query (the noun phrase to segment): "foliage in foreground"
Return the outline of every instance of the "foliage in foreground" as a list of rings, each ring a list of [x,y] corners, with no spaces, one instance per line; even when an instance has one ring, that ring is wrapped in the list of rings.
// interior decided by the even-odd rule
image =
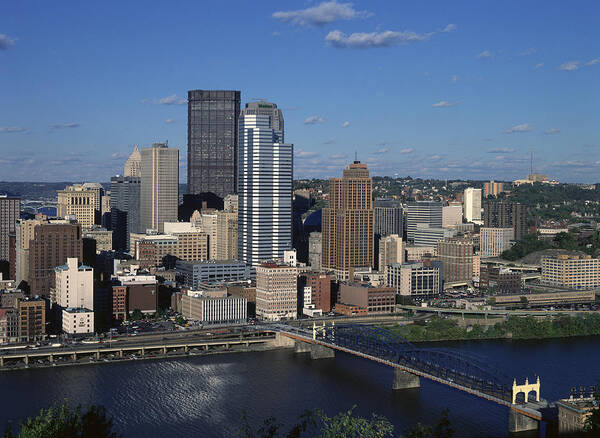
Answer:
[[[510,316],[507,321],[500,322],[487,328],[475,323],[469,331],[465,328],[459,326],[456,320],[434,317],[425,325],[416,324],[394,327],[390,329],[409,341],[467,340],[472,339],[490,339],[503,338],[524,339],[534,339],[579,336],[600,335],[600,313],[595,313],[582,316],[571,316],[565,315],[555,318],[538,319],[532,316],[524,317]]]
[[[112,420],[106,416],[105,409],[101,406],[88,406],[84,409],[80,405],[73,411],[66,402],[62,404],[55,404],[47,409],[42,409],[37,416],[24,419],[20,424],[18,431],[15,435],[8,424],[2,438],[51,438],[55,437],[68,438],[116,438],[117,436],[112,430]]]
[[[249,425],[246,415],[243,418],[243,425],[239,432],[239,436],[246,438],[299,438],[303,436],[321,438],[394,438],[394,427],[387,418],[374,414],[369,418],[355,416],[352,409],[330,417],[320,410],[308,411],[301,415],[298,423],[287,431],[283,430],[283,426],[274,418],[269,418],[256,430]],[[454,432],[448,418],[448,410],[444,410],[441,418],[435,426],[423,425],[419,423],[405,431],[405,438],[451,438]],[[403,438],[400,434],[397,438]]]

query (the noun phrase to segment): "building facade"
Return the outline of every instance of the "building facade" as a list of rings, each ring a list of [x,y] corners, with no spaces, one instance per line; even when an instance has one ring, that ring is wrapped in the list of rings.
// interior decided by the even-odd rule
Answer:
[[[366,164],[356,161],[344,169],[342,178],[331,178],[329,184],[329,208],[323,208],[322,218],[322,269],[331,269],[340,277],[347,278],[350,268],[372,268],[374,260],[374,211],[372,201],[372,182]]]
[[[240,116],[239,162],[238,187],[238,259],[250,265],[257,265],[263,261],[282,258],[284,251],[292,248],[292,191],[293,169],[293,145],[284,143],[284,132],[275,128],[276,124],[271,116],[247,113],[245,109]],[[283,127],[283,122],[278,126]]]
[[[193,290],[198,290],[201,284],[211,284],[236,281],[249,280],[253,275],[253,269],[244,263],[233,260],[228,260],[218,261],[212,260],[203,262],[197,261],[188,261],[178,260],[176,263],[176,269],[177,275],[181,277],[184,284]]]
[[[404,224],[403,215],[404,213],[399,201],[384,199],[378,199],[374,201],[374,234],[380,236],[386,236],[394,234],[402,237]]]
[[[442,204],[434,201],[417,201],[415,202],[409,202],[406,208],[407,240],[414,243],[415,233],[417,229],[417,224],[428,225],[432,228],[442,228]]]
[[[494,228],[482,227],[480,230],[480,249],[482,257],[497,257],[505,251],[510,249],[514,234],[513,228]]]
[[[19,340],[22,342],[40,340],[44,338],[46,334],[46,304],[45,300],[37,298],[19,299],[17,303]]]
[[[385,272],[385,267],[392,264],[397,263],[403,264],[404,260],[404,250],[402,238],[398,235],[392,234],[379,239],[378,267],[380,272]]]
[[[463,207],[461,203],[451,203],[447,206],[442,206],[442,228],[453,228],[461,224],[463,219]]]
[[[77,184],[67,187],[63,190],[58,191],[57,212],[57,216],[64,218],[69,215],[74,215],[77,221],[84,228],[91,228],[96,222],[96,211],[101,209],[100,198],[96,191],[89,190],[83,184]]]
[[[141,163],[142,159],[137,145],[135,145],[134,150],[125,163],[123,176],[126,178],[130,177],[133,178],[141,178]]]
[[[77,308],[66,308],[62,310],[62,332],[71,335],[81,335],[94,333],[94,314],[93,310],[79,307]]]
[[[188,194],[199,194],[209,192],[223,198],[227,195],[236,193],[237,188],[238,148],[238,126],[240,111],[240,91],[226,90],[190,90],[188,94],[188,147],[187,168]]]
[[[495,228],[506,228],[513,227],[514,240],[520,240],[528,233],[527,220],[527,215],[528,211],[526,206],[519,203],[514,203],[503,200],[492,200],[484,202],[484,227]]]
[[[310,289],[310,297],[309,304],[315,305],[313,307],[325,313],[331,312],[331,284],[334,279],[329,275],[318,273],[307,273],[300,276],[299,283],[301,287]],[[305,298],[305,306],[307,302]]]
[[[321,271],[322,249],[322,236],[321,232],[314,231],[309,234],[308,251],[309,251],[308,258],[308,263],[312,270],[317,271]]]
[[[452,229],[446,228],[431,227],[426,224],[417,224],[416,230],[414,232],[414,245],[419,246],[431,246],[436,247],[438,242],[446,238],[451,238],[456,234],[456,230]]]
[[[441,262],[431,261],[425,261],[423,262],[417,262],[391,265],[386,268],[387,285],[400,295],[414,298],[425,299],[434,297],[440,294],[442,290],[443,280],[443,270]]]
[[[256,267],[256,314],[258,318],[270,321],[276,321],[286,319],[296,319],[297,315],[297,268],[288,265],[271,262],[266,262]]]
[[[496,182],[492,180],[493,181],[486,182],[484,183],[483,190],[483,197],[486,198],[489,196],[492,196],[497,197],[499,194],[504,192],[504,184],[501,182]]]
[[[387,313],[391,313],[395,311],[395,303],[396,291],[390,287],[376,287],[366,283],[341,283],[338,295],[338,303],[361,308],[367,310],[367,314]]]
[[[146,148],[141,151],[142,160],[141,164],[140,227],[143,232],[149,229],[163,232],[163,222],[176,222],[178,218],[179,161],[179,149],[169,148],[165,143],[154,143],[151,148]]]
[[[10,236],[16,233],[16,225],[17,221],[20,217],[20,198],[16,197],[0,196],[0,261],[10,261]]]
[[[600,287],[600,259],[589,256],[580,256],[558,255],[551,257],[542,257],[542,274],[540,282],[547,286],[574,289],[590,289]]]
[[[473,243],[471,239],[453,238],[438,241],[438,258],[441,262],[443,267],[443,280],[447,282],[471,282],[473,274]]]
[[[227,291],[220,296],[204,296],[200,293],[189,295],[182,295],[182,313],[185,318],[201,321],[203,325],[228,324],[232,324],[245,323],[247,319],[247,299],[236,296],[228,296]]]
[[[110,199],[111,219],[111,229],[113,233],[113,247],[115,250],[128,251],[130,244],[129,233],[141,233],[140,220],[140,200],[141,178],[138,176],[117,176],[111,178],[111,195]],[[138,167],[137,173],[141,172]]]
[[[66,264],[59,266],[54,269],[55,273],[55,284],[54,291],[51,297],[52,302],[63,308],[75,308],[80,307],[94,310],[94,281],[93,268],[85,265],[80,265],[78,258],[68,258]]]
[[[482,201],[482,190],[474,188],[468,188],[464,190],[463,199],[463,204],[464,216],[467,222],[480,223],[482,219],[481,215]]]

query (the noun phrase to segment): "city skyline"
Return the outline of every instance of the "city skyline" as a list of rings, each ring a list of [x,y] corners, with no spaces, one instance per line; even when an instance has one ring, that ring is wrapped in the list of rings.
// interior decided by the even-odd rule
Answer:
[[[523,177],[529,170],[530,151],[535,151],[534,170],[564,182],[596,182],[600,180],[600,149],[594,129],[598,121],[593,108],[600,92],[594,85],[600,62],[592,43],[600,36],[594,20],[599,6],[590,1],[571,9],[558,1],[477,7],[467,4],[430,6],[341,1],[337,2],[266,2],[255,5],[235,3],[238,13],[228,16],[233,4],[180,4],[139,8],[136,3],[97,5],[92,15],[87,4],[70,3],[52,7],[53,23],[42,22],[51,7],[42,3],[35,9],[20,4],[2,5],[3,15],[11,18],[0,24],[0,61],[5,71],[3,105],[0,109],[0,170],[6,180],[23,181],[33,179],[44,181],[107,180],[118,172],[135,143],[143,147],[168,139],[172,147],[180,149],[181,183],[186,180],[186,93],[197,88],[242,90],[242,105],[257,98],[277,102],[285,113],[289,140],[295,144],[295,178],[337,176],[357,151],[374,175],[511,180]],[[242,35],[247,46],[268,52],[289,54],[282,62],[255,64],[255,50],[246,50],[238,44]],[[159,26],[166,28],[160,35],[154,30]],[[136,20],[125,19],[135,11]]]

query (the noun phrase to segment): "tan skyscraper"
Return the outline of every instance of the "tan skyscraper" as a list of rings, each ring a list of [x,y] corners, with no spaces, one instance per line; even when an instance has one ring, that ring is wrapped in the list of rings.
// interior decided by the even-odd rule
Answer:
[[[141,177],[141,164],[142,158],[137,145],[134,148],[134,150],[127,160],[124,166],[124,177]]]
[[[101,207],[102,187],[98,184],[87,183],[83,184],[75,184],[67,187],[63,190],[58,191],[57,211],[57,215],[63,218],[68,215],[74,215],[83,228],[91,228],[95,223],[96,211],[100,211]]]
[[[322,268],[334,270],[339,277],[347,278],[349,268],[368,268],[373,267],[374,252],[374,211],[372,201],[372,182],[366,164],[356,161],[343,170],[343,178],[331,178],[329,185],[329,208],[323,208],[322,233]]]
[[[142,233],[149,229],[164,232],[163,222],[177,222],[178,216],[179,153],[178,149],[169,148],[165,143],[154,143],[151,148],[146,148],[141,151],[141,177],[140,222]]]

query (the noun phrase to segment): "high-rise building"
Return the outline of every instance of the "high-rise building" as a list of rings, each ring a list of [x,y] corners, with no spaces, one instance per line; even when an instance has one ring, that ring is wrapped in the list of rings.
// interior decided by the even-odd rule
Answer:
[[[462,203],[454,202],[450,202],[448,206],[443,206],[442,211],[442,228],[453,228],[461,224],[463,219],[463,208]]]
[[[77,222],[81,224],[82,228],[91,228],[96,222],[96,211],[100,212],[101,208],[101,192],[102,188],[94,187],[90,187],[86,184],[75,184],[67,187],[63,190],[58,191],[57,212],[57,216],[64,218],[68,215],[74,215],[77,220]]]
[[[10,252],[10,235],[16,233],[16,223],[20,216],[20,198],[16,197],[0,196],[0,261],[9,261],[10,257],[9,250]]]
[[[80,265],[78,258],[68,258],[66,264],[59,266],[54,269],[55,273],[55,285],[51,299],[52,302],[63,308],[86,308],[90,310],[94,310],[94,281],[93,268],[85,265]]]
[[[417,228],[417,224],[428,225],[432,228],[442,228],[442,205],[440,202],[432,201],[417,201],[415,202],[409,202],[407,205],[406,215],[407,231],[407,240],[414,242],[415,234]]]
[[[217,225],[216,260],[228,260],[237,259],[238,255],[238,212],[219,211],[217,214]]]
[[[397,263],[403,264],[404,260],[404,250],[401,237],[395,234],[383,237],[379,241],[378,267],[380,272],[385,272],[385,267],[392,264]]]
[[[110,200],[111,206],[111,227],[113,234],[113,248],[117,250],[128,250],[130,244],[129,233],[140,233],[140,198],[141,178],[138,176],[116,176],[111,178],[111,195]]]
[[[481,223],[481,204],[482,198],[481,193],[482,193],[481,189],[471,188],[466,188],[464,191],[463,200],[464,212],[464,216],[467,222]]]
[[[366,164],[356,161],[344,169],[342,178],[331,178],[329,184],[329,207],[323,209],[322,232],[322,268],[334,270],[339,277],[347,278],[350,268],[373,268],[374,256],[374,211],[372,201],[372,182]]]
[[[309,246],[308,250],[309,252],[308,259],[309,265],[313,271],[321,271],[322,247],[322,233],[316,231],[309,234]]]
[[[520,240],[528,233],[527,224],[527,208],[524,204],[510,202],[503,200],[493,200],[484,202],[484,227],[495,228],[505,228],[512,227],[514,231],[514,240]]]
[[[394,234],[403,237],[403,210],[399,202],[399,201],[384,199],[376,199],[374,202],[374,213],[375,217],[374,224],[374,234],[380,236],[386,236]]]
[[[498,228],[482,227],[480,230],[480,245],[481,255],[485,257],[496,257],[506,250],[510,249],[514,234],[513,228]]]
[[[297,315],[297,268],[285,264],[281,264],[274,262],[265,262],[256,267],[256,314],[260,319],[274,321],[285,319],[296,319]]]
[[[142,158],[137,145],[134,148],[134,150],[127,160],[124,166],[124,174],[123,172],[124,177],[128,177],[141,178],[141,164]]]
[[[487,182],[485,182],[483,188],[483,197],[486,198],[489,196],[492,196],[497,197],[499,194],[504,192],[503,183],[501,182],[496,182],[492,180],[493,181]]]
[[[54,268],[65,264],[68,258],[76,258],[81,259],[83,254],[83,246],[81,226],[79,223],[52,222],[39,224],[34,227],[33,239],[29,241],[29,284],[32,295],[48,296],[55,285],[55,275]]]
[[[437,246],[438,258],[442,263],[443,269],[443,280],[447,282],[468,282],[472,281],[473,271],[473,243],[471,239],[453,238],[448,238],[438,242]]]
[[[38,214],[34,219],[18,220],[16,226],[16,241],[15,245],[16,267],[16,280],[17,284],[23,281],[29,283],[29,258],[30,242],[34,237],[34,232],[35,226],[43,223],[47,223],[47,219],[45,215]]]
[[[197,194],[209,192],[223,198],[227,195],[236,193],[238,173],[238,120],[240,112],[240,91],[222,90],[193,90],[188,92],[188,193]]]
[[[257,265],[262,261],[283,258],[283,252],[292,248],[292,190],[293,168],[293,145],[283,143],[284,132],[275,129],[278,118],[268,115],[247,114],[245,108],[240,116],[238,196],[238,249],[239,259],[251,265]]]
[[[143,149],[141,153],[142,158],[141,169],[140,223],[142,232],[150,229],[163,232],[163,222],[176,222],[178,218],[179,153],[178,149],[170,148],[165,143],[154,143],[152,147]]]

